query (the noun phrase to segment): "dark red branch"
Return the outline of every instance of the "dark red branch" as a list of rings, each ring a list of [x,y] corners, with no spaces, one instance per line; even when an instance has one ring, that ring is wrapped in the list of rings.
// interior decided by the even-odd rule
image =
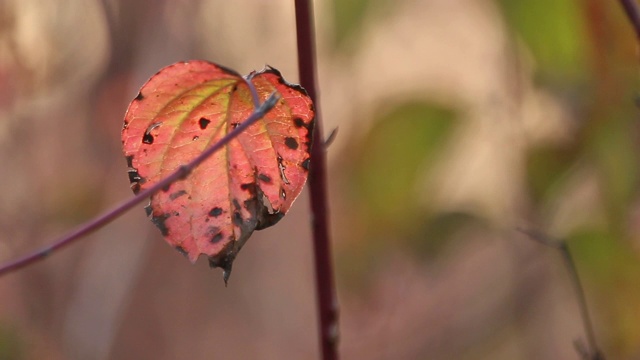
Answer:
[[[325,150],[317,91],[315,45],[314,24],[312,4],[310,0],[296,0],[295,4],[298,60],[300,83],[307,91],[315,105],[316,113],[315,127],[311,152],[311,167],[309,177],[309,184],[311,203],[316,285],[317,302],[319,318],[319,337],[323,360],[338,360],[337,346],[338,336],[338,311],[337,298],[335,290],[329,231],[329,224],[327,200],[326,165]]]
[[[187,177],[197,166],[203,162],[214,153],[219,150],[253,123],[260,119],[275,106],[280,95],[274,92],[266,101],[254,110],[250,117],[232,131],[222,138],[216,143],[190,162],[180,167],[173,173],[146,190],[140,192],[134,197],[124,202],[112,209],[82,225],[57,239],[50,245],[35,251],[13,261],[7,263],[0,266],[0,276],[26,266],[43,259],[56,250],[68,245],[81,238],[99,229],[114,220],[133,207],[146,200],[152,195],[176,181]],[[252,92],[255,92],[251,83],[247,82]]]

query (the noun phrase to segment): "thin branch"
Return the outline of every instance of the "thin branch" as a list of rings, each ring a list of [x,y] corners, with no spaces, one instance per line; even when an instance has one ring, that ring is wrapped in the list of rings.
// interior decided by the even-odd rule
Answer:
[[[587,360],[605,360],[604,354],[599,349],[597,345],[592,323],[589,313],[584,290],[571,253],[567,245],[566,241],[552,239],[543,233],[533,230],[527,230],[518,228],[517,230],[526,235],[531,239],[542,244],[553,248],[559,250],[568,273],[570,277],[570,281],[573,286],[578,303],[589,348]]]
[[[640,10],[636,1],[637,0],[619,0],[631,24],[634,29],[637,38],[640,39]]]
[[[337,346],[338,338],[338,307],[334,281],[329,231],[327,183],[325,150],[319,111],[320,108],[317,95],[315,42],[313,8],[310,0],[295,0],[295,7],[299,75],[301,85],[305,88],[315,105],[316,113],[315,127],[311,152],[311,167],[309,177],[310,200],[313,219],[312,223],[315,265],[316,291],[319,320],[319,339],[323,360],[338,360]]]
[[[45,258],[54,251],[68,245],[84,236],[97,230],[114,220],[130,209],[147,199],[155,193],[177,181],[186,178],[195,168],[237,136],[248,127],[261,118],[274,107],[280,97],[278,93],[272,93],[266,101],[255,109],[253,113],[242,123],[212,146],[188,163],[181,166],[174,172],[151,187],[140,192],[134,197],[126,201],[97,217],[81,225],[75,229],[53,241],[51,245],[42,248],[13,261],[0,265],[0,276],[34,263]],[[246,81],[253,93],[253,83]]]

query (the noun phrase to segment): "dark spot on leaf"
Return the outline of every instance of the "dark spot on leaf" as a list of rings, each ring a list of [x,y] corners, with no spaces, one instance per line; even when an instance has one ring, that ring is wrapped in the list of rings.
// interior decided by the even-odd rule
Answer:
[[[180,165],[177,170],[178,172],[179,170],[179,175],[181,180],[185,179],[190,173],[191,173],[192,169],[185,165]]]
[[[289,83],[284,79],[279,71],[273,67],[267,66],[267,69],[263,72],[266,73],[271,73],[277,76],[277,82],[286,86],[290,89],[298,92],[304,94],[302,95],[308,96],[308,94],[306,90],[301,86],[296,84]]]
[[[131,185],[130,186],[134,193],[135,194],[137,194],[140,190],[140,185],[144,183],[145,179],[141,178],[139,174],[137,169],[132,166],[133,156],[134,155],[131,155],[126,157],[128,167],[128,171],[127,169],[129,180]]]
[[[153,144],[154,140],[154,136],[150,132],[161,125],[160,121],[155,123],[153,123],[148,127],[143,135],[142,142],[146,144]]]
[[[240,124],[236,122],[232,123],[231,124],[231,128],[233,129],[237,128]]]
[[[242,190],[249,191],[249,193],[253,194],[257,191],[255,191],[256,185],[255,183],[244,183],[246,184],[241,184],[241,186],[240,186]]]
[[[161,189],[162,191],[166,193],[167,192],[170,190],[171,186],[171,184],[170,184],[166,186]]]
[[[218,207],[215,207],[211,209],[208,214],[210,216],[216,217],[222,214],[223,212],[222,208]]]
[[[192,139],[192,141],[195,141],[199,139],[199,136],[194,136]]]
[[[158,215],[152,214],[151,221],[160,229],[161,233],[163,236],[167,236],[169,233],[169,229],[167,228],[165,223],[167,219],[172,215],[168,214],[160,214]]]
[[[298,143],[295,138],[291,137],[286,137],[285,140],[285,145],[289,148],[293,150],[295,150],[299,147]]]
[[[201,129],[206,129],[206,128],[211,121],[210,120],[203,117],[199,119],[198,123]]]
[[[235,225],[237,226],[241,226],[243,222],[242,216],[240,212],[239,211],[235,211],[237,212],[234,212],[234,215],[232,220]]]
[[[127,170],[128,174],[130,183],[137,183],[140,181],[141,177],[140,177],[138,172],[137,169],[131,167]]]
[[[143,143],[148,144],[153,144],[154,140],[154,137],[149,133],[145,133],[143,136],[142,141]]]
[[[271,183],[272,181],[272,180],[268,175],[260,173],[261,174],[258,174],[257,178],[262,181],[266,183]]]
[[[170,200],[174,200],[178,198],[187,194],[188,193],[184,190],[180,190],[180,191],[175,192],[169,195]]]
[[[153,211],[150,203],[148,205],[144,207],[145,212],[147,216],[147,217],[151,216],[152,212]]]
[[[223,235],[219,227],[211,226],[208,229],[208,234],[212,236],[209,240],[210,242],[215,244],[216,243],[223,239]]]
[[[259,218],[258,219],[258,223],[256,227],[256,230],[261,230],[274,225],[278,222],[284,217],[284,213],[278,212],[272,213],[274,214],[270,214],[267,212],[263,212]]]
[[[187,251],[181,246],[180,247],[179,245],[174,248],[184,256],[187,257],[188,255]]]
[[[124,119],[123,129],[127,129],[128,127],[129,122],[125,119],[125,121]],[[123,143],[124,145],[124,140],[122,141]]]
[[[210,242],[214,244],[222,240],[223,238],[223,236],[221,232],[219,232],[213,236],[210,240]]]
[[[284,189],[285,188],[280,188],[280,196],[283,200],[286,199],[286,193]]]
[[[129,167],[133,167],[133,166],[132,162],[134,157],[133,155],[128,155],[130,156],[126,156],[127,166]]]
[[[308,158],[301,163],[302,168],[308,171],[310,168],[310,158]]]
[[[235,92],[236,91],[238,87],[237,84],[234,84],[234,85],[231,90],[231,92]]]
[[[248,210],[249,212],[253,213],[256,205],[256,202],[254,197],[251,197],[243,202],[244,206],[244,208]]]
[[[136,169],[130,168],[129,167],[128,173],[130,182],[130,186],[135,195],[136,194],[140,191],[140,184],[142,183],[142,179],[139,175]]]
[[[257,187],[257,197],[246,201],[245,204],[251,200],[254,205],[256,222],[255,227],[256,230],[260,230],[273,225],[277,223],[284,215],[284,214],[277,210],[273,209],[273,208],[269,200],[266,196],[262,191],[260,187]],[[257,205],[257,209],[255,209],[255,205]]]
[[[136,96],[134,100],[135,100],[139,101],[144,99],[144,97],[140,91],[137,96]]]
[[[300,128],[305,126],[304,120],[301,118],[297,117],[293,119],[293,120],[295,127]]]

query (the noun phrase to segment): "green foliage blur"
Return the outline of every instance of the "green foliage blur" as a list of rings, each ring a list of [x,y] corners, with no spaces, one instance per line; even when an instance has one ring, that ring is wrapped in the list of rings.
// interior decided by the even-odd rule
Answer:
[[[563,141],[538,144],[525,152],[525,189],[531,216],[526,221],[539,225],[542,231],[553,231],[556,204],[570,195],[585,178],[594,179],[598,196],[591,201],[586,217],[560,235],[567,241],[573,253],[598,325],[596,332],[602,336],[606,352],[612,358],[624,358],[640,353],[640,270],[639,183],[638,108],[634,103],[638,93],[640,76],[637,46],[632,30],[618,4],[593,1],[561,0],[497,0],[496,4],[499,8],[512,43],[535,63],[534,84],[560,102],[570,112],[575,130]],[[398,249],[405,251],[418,261],[430,262],[462,229],[490,229],[491,221],[476,213],[452,212],[427,206],[430,195],[422,193],[418,185],[429,173],[433,164],[444,157],[443,147],[452,140],[451,135],[460,122],[455,105],[444,107],[426,96],[423,100],[406,103],[401,102],[377,112],[372,126],[358,142],[351,147],[351,158],[340,166],[348,185],[348,197],[356,210],[338,266],[343,275],[345,289],[354,289],[384,267],[388,254]],[[389,5],[377,0],[334,1],[335,47],[340,52],[347,40],[360,34],[366,13],[380,16]]]
[[[15,360],[24,359],[23,349],[23,345],[22,341],[19,337],[16,332],[9,328],[5,327],[0,324],[0,360]]]

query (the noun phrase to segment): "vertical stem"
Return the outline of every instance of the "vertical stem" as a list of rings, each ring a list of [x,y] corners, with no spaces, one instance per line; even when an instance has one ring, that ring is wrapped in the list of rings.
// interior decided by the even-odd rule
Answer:
[[[319,337],[323,360],[338,360],[337,348],[338,330],[338,308],[334,282],[329,233],[329,222],[327,208],[326,161],[317,93],[314,25],[312,4],[310,0],[295,0],[295,7],[299,75],[301,84],[307,91],[315,105],[316,113],[315,127],[311,152],[311,167],[309,177],[309,183],[311,203],[316,285],[316,291],[319,320]]]

